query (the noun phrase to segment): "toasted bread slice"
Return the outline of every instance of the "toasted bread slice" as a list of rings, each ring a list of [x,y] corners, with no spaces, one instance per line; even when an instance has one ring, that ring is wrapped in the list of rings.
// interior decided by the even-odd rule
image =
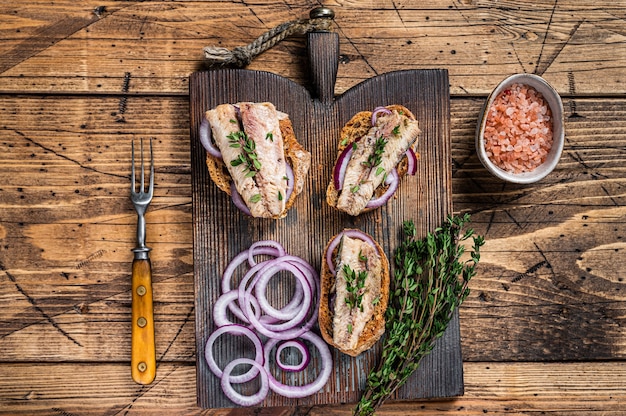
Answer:
[[[283,142],[285,158],[292,168],[294,176],[294,188],[289,198],[285,203],[285,208],[280,214],[273,216],[274,219],[284,218],[289,210],[295,202],[297,196],[302,192],[311,163],[311,154],[299,143],[293,130],[293,125],[287,114],[280,112],[279,123],[280,131],[283,138]],[[233,180],[226,165],[223,160],[207,153],[206,158],[207,167],[212,181],[223,191],[231,196],[231,184]]]
[[[337,277],[330,268],[326,260],[326,253],[336,236],[329,240],[325,248],[322,263],[320,276],[321,282],[318,321],[321,334],[326,342],[348,355],[356,356],[369,349],[381,338],[385,331],[385,313],[387,308],[390,288],[390,273],[388,260],[381,246],[371,238],[375,245],[375,250],[380,260],[380,290],[377,302],[372,302],[373,308],[359,336],[355,347],[349,348],[338,344],[335,339],[334,316],[334,306],[330,306],[335,292]],[[332,256],[336,260],[338,248],[336,247]]]
[[[372,115],[372,111],[363,111],[354,115],[348,123],[343,128],[339,137],[336,161],[347,146],[352,146],[356,141],[366,135],[372,126],[371,121]],[[326,200],[329,205],[336,208],[340,192],[336,188],[332,177],[327,189],[326,196]],[[413,120],[417,120],[410,110],[402,105],[394,104],[385,107],[390,110],[395,110]],[[400,179],[407,174],[408,163],[406,158],[402,158],[396,167]],[[383,183],[374,190],[374,198],[378,198],[387,191],[387,186]],[[411,147],[415,152],[416,155],[419,159],[419,155],[416,151],[418,140],[415,140]],[[372,210],[376,208],[365,208],[360,213],[364,213]]]

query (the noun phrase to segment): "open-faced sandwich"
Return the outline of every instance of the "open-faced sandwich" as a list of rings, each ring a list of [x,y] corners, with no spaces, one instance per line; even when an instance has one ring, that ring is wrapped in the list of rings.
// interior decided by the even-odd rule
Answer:
[[[400,105],[391,105],[384,107],[377,107],[373,112],[365,111],[357,113],[344,127],[341,132],[337,158],[334,166],[332,179],[327,188],[327,201],[329,205],[354,216],[384,205],[397,190],[400,177],[408,173],[414,175],[416,171],[417,157],[415,149],[420,131],[418,122],[408,109]]]
[[[320,274],[321,284],[318,320],[321,334],[327,342],[346,354],[356,356],[372,347],[385,332],[385,313],[388,303],[390,280],[389,264],[383,249],[370,235],[355,229],[347,229],[332,238],[326,246]]]
[[[294,203],[297,195],[302,192],[306,176],[311,165],[311,155],[297,142],[289,116],[277,110],[272,103],[239,102],[235,104],[222,104],[206,112],[200,127],[200,139],[207,152],[206,162],[211,178],[220,189],[229,194],[238,208],[250,216],[265,218],[283,218]]]

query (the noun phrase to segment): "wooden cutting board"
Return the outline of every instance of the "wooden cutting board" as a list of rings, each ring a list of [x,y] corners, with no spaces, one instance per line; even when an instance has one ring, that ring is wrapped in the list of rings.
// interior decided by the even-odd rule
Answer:
[[[339,97],[333,96],[339,56],[338,37],[334,33],[316,32],[308,35],[309,63],[311,70],[311,93],[304,87],[276,74],[258,71],[226,69],[193,73],[190,78],[191,153],[196,329],[197,387],[198,405],[205,408],[234,407],[233,403],[224,396],[218,378],[208,369],[204,356],[204,345],[213,328],[212,305],[219,296],[221,275],[229,260],[256,241],[267,239],[279,241],[289,253],[304,258],[319,271],[324,247],[330,237],[347,227],[360,229],[372,235],[381,243],[390,259],[401,238],[401,228],[403,220],[414,219],[421,236],[440,225],[451,211],[451,169],[448,78],[446,70],[408,70],[382,74],[358,84]],[[305,189],[285,219],[277,220],[255,219],[241,214],[228,197],[212,183],[205,165],[205,152],[198,139],[198,129],[205,111],[223,103],[234,103],[240,101],[271,101],[279,110],[289,114],[299,141],[312,153],[312,165]],[[341,127],[357,112],[395,103],[404,105],[414,113],[422,131],[417,149],[420,155],[416,177],[404,177],[395,197],[383,208],[354,218],[330,208],[325,201],[325,190],[330,179]],[[455,316],[446,333],[407,384],[396,394],[395,399],[437,398],[463,395],[463,379],[458,316]],[[315,395],[302,399],[289,399],[270,393],[262,406],[286,406],[357,402],[368,372],[379,356],[381,346],[379,342],[373,349],[355,358],[333,351],[334,371],[325,388]],[[215,352],[226,356],[244,353],[245,345],[236,344]],[[310,372],[300,376],[303,383],[316,375]],[[274,288],[279,299],[282,287]]]

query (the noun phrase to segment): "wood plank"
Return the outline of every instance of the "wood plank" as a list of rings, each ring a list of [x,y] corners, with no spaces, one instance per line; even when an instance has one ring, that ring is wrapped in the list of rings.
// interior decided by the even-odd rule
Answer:
[[[623,12],[618,4],[605,4],[598,8],[572,0],[546,4],[534,2],[492,2],[488,4],[460,2],[444,7],[433,1],[422,3],[417,9],[411,2],[386,0],[382,2],[339,2],[327,5],[336,9],[335,31],[340,35],[341,59],[335,93],[341,94],[364,79],[396,69],[449,69],[451,94],[469,95],[487,94],[500,80],[513,73],[528,72],[541,74],[563,94],[591,95],[606,94],[617,96],[626,92],[626,55],[618,52],[624,49]],[[98,94],[187,94],[189,74],[203,68],[202,47],[216,45],[233,48],[252,41],[270,28],[287,21],[308,16],[312,4],[303,1],[277,4],[270,0],[262,0],[254,3],[219,1],[134,2],[118,1],[76,3],[65,0],[50,4],[40,1],[30,2],[16,10],[10,2],[0,6],[0,51],[5,57],[0,68],[0,91],[45,93],[49,91]],[[309,81],[304,40],[297,36],[260,55],[248,69],[270,70],[305,86]],[[49,45],[38,44],[48,38]]]
[[[81,361],[93,357],[116,362],[127,360],[130,325],[130,265],[134,235],[134,215],[128,199],[130,139],[154,136],[157,167],[156,195],[148,215],[148,239],[155,269],[157,313],[157,355],[164,361],[194,361],[193,323],[187,320],[193,304],[191,184],[188,103],[185,97],[129,97],[124,123],[116,122],[119,97],[64,96],[62,108],[55,105],[55,96],[1,96],[0,103],[3,137],[0,143],[0,171],[4,172],[0,193],[0,299],[0,358],[1,362],[48,361]],[[473,152],[473,133],[482,99],[455,99],[451,100],[452,170],[453,207],[456,212],[471,212],[474,227],[488,238],[478,275],[471,284],[472,293],[460,311],[465,361],[556,360],[607,360],[626,357],[624,322],[623,264],[613,260],[624,252],[624,167],[626,163],[626,101],[589,98],[565,99],[567,144],[558,169],[542,182],[531,186],[504,185],[486,174]],[[503,337],[497,344],[488,337],[494,327]],[[83,345],[74,345],[54,324]],[[514,253],[504,257],[501,248]]]
[[[36,413],[40,415],[106,414],[121,413],[132,415],[146,415],[165,412],[169,415],[242,416],[262,415],[295,416],[351,416],[352,405],[314,406],[271,409],[201,409],[195,406],[195,370],[193,365],[159,364],[156,383],[143,387],[132,383],[127,365],[121,364],[55,364],[35,366],[31,364],[3,364],[0,382],[0,408],[4,414],[25,415]],[[377,414],[381,416],[405,415],[410,416],[438,416],[447,412],[476,416],[487,414],[529,415],[536,414],[555,416],[620,415],[626,411],[626,394],[623,388],[623,381],[626,376],[626,364],[620,361],[590,363],[465,363],[465,396],[453,400],[394,402],[386,403]]]

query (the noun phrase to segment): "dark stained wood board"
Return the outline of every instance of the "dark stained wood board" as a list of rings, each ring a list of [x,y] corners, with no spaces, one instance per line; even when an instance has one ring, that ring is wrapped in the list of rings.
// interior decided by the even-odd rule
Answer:
[[[360,229],[371,234],[381,243],[390,259],[401,238],[401,228],[403,220],[414,219],[421,236],[440,225],[451,211],[451,171],[448,74],[446,70],[405,70],[378,75],[355,86],[341,96],[333,97],[338,57],[338,41],[335,33],[318,32],[309,34],[309,63],[312,75],[313,92],[279,75],[268,72],[232,69],[196,72],[190,78],[191,155],[196,329],[197,389],[198,405],[205,408],[234,407],[222,392],[219,381],[208,368],[204,356],[204,346],[212,330],[212,305],[219,296],[221,275],[231,258],[258,240],[273,239],[283,244],[289,253],[302,257],[319,270],[324,247],[330,237],[347,227]],[[222,103],[234,103],[239,101],[268,101],[290,115],[297,138],[312,155],[312,166],[303,192],[286,217],[280,220],[253,219],[240,213],[227,196],[212,183],[205,165],[205,152],[198,140],[198,129],[205,111]],[[408,107],[419,120],[421,131],[418,148],[420,154],[417,176],[404,178],[395,196],[382,208],[355,218],[339,212],[325,203],[325,189],[331,177],[341,127],[357,112],[395,103]],[[410,380],[393,398],[397,400],[451,397],[463,395],[463,376],[458,315],[455,315],[446,333]],[[357,402],[368,372],[380,355],[381,342],[355,359],[333,350],[334,372],[326,386],[318,393],[303,399],[289,399],[270,393],[261,406],[285,406]],[[247,348],[244,343],[216,350],[216,354],[243,354],[232,349]],[[316,376],[312,369],[299,380],[306,382]],[[277,287],[276,300],[280,302],[282,289]]]

